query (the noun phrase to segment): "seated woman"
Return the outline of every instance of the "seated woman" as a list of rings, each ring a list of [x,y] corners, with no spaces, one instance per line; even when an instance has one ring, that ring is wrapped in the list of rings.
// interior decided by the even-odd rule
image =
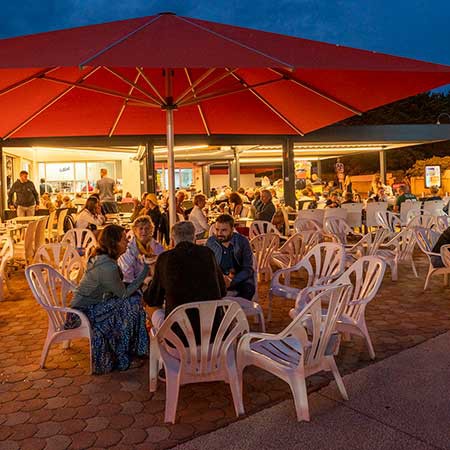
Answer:
[[[145,324],[146,320],[146,315],[141,302],[141,295],[138,291],[149,271],[148,265],[144,264],[141,272],[127,287],[123,282],[117,260],[126,250],[128,242],[125,229],[117,225],[108,225],[100,234],[97,247],[87,263],[87,269],[74,295],[70,306],[83,312],[88,317],[93,331],[92,342],[93,370],[95,374],[102,374],[110,372],[114,369],[123,370],[129,369],[133,356],[145,356],[148,352],[149,341]],[[72,315],[65,327],[70,328],[77,325]]]
[[[123,281],[126,283],[132,283],[139,275],[142,271],[144,266],[145,259],[156,259],[156,256],[164,251],[164,247],[153,238],[154,224],[149,216],[144,215],[139,217],[133,222],[132,227],[133,237],[128,244],[127,249],[124,254],[120,256],[118,262],[123,274]]]
[[[143,208],[139,212],[137,217],[142,216],[150,216],[154,226],[153,237],[156,238],[157,236],[157,232],[160,228],[161,215],[162,215],[156,195],[153,193],[148,193],[145,198],[144,204]]]
[[[230,215],[231,215],[235,218],[240,218],[243,210],[243,201],[240,195],[236,192],[232,192],[230,195],[229,199],[230,205]]]
[[[106,218],[102,215],[100,202],[98,198],[94,196],[92,196],[87,199],[85,206],[78,215],[76,219],[76,228],[87,228],[94,232],[97,228],[97,226],[102,226],[105,222]]]

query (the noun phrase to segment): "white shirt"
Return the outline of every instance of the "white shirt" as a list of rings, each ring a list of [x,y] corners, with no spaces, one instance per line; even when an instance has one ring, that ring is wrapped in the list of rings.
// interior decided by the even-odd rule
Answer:
[[[204,232],[209,229],[207,219],[205,215],[202,210],[198,206],[194,206],[194,207],[189,215],[189,219],[194,225],[195,229],[195,233],[196,235],[201,233]]]
[[[76,228],[83,228],[83,229],[87,228],[89,224],[93,224],[97,226],[100,226],[104,224],[106,219],[103,215],[99,215],[96,217],[89,212],[88,210],[84,209],[83,209],[77,217],[76,222]]]

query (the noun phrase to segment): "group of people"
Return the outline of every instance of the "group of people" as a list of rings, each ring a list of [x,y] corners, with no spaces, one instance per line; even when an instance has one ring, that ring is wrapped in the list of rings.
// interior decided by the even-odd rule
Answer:
[[[171,228],[171,249],[165,250],[153,237],[154,225],[149,215],[138,216],[132,224],[132,235],[129,241],[125,229],[117,225],[108,225],[99,234],[97,247],[89,257],[85,274],[75,292],[71,306],[87,315],[93,331],[92,348],[94,373],[100,374],[109,372],[114,369],[124,370],[141,364],[141,358],[148,354],[148,338],[144,304],[157,308],[152,317],[152,325],[158,329],[166,316],[178,306],[184,303],[221,299],[230,291],[236,296],[251,300],[256,290],[253,266],[253,254],[248,239],[234,231],[234,218],[225,213],[216,219],[214,233],[208,239],[205,245],[197,245],[195,226],[191,221],[179,221]],[[79,325],[75,316],[69,316],[65,326],[69,328]]]
[[[46,182],[45,178],[40,178],[39,190],[39,194],[34,184],[29,178],[29,173],[25,170],[21,170],[19,177],[12,185],[8,193],[7,203],[9,208],[16,211],[18,217],[25,216],[33,216],[39,208],[47,209],[50,213],[58,208],[72,208],[76,206],[76,201],[72,202],[71,198],[67,195],[63,196],[60,192],[53,203],[51,196],[53,189],[51,185]],[[100,178],[96,183],[95,189],[102,207],[103,213],[114,213],[118,212],[115,195],[118,191],[115,181],[107,176],[107,169],[102,168],[100,171]]]

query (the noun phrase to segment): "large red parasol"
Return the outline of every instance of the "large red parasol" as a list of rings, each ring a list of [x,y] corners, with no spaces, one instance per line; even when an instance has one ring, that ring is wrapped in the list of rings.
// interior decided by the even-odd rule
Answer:
[[[276,34],[205,21],[165,13],[154,16],[0,40],[0,136],[4,141],[11,137],[27,137],[167,134],[169,173],[169,189],[172,200],[170,213],[171,223],[175,217],[173,165],[174,130],[178,134],[260,134],[301,135],[384,104],[450,83],[450,67]]]

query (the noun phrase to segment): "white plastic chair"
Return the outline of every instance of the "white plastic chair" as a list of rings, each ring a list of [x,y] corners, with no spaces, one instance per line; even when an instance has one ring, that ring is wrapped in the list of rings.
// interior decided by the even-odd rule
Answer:
[[[164,321],[157,332],[153,327],[150,333],[150,345],[149,384],[150,392],[155,392],[157,388],[157,379],[160,360],[165,368],[166,384],[166,397],[165,422],[175,423],[176,413],[180,386],[187,384],[201,382],[226,381],[230,386],[237,417],[244,413],[241,391],[236,370],[235,347],[238,339],[250,330],[244,313],[236,301],[222,300],[193,303],[187,303],[176,308]],[[197,342],[195,330],[188,313],[198,315],[200,342]],[[214,336],[213,332],[214,318],[222,312],[223,316]]]
[[[440,216],[445,214],[443,210],[445,206],[445,202],[442,200],[431,200],[429,201],[424,201],[423,204],[422,208],[423,210],[428,212],[435,217]]]
[[[5,283],[10,293],[10,287],[8,279],[8,269],[9,265],[13,260],[14,253],[13,246],[13,242],[11,237],[7,236],[3,236],[0,238],[2,245],[0,255],[0,301],[4,301],[4,288],[3,283]]]
[[[347,210],[347,216],[346,221],[348,226],[354,228],[356,227],[361,228],[362,226],[362,215],[363,203],[345,203],[341,205],[341,209]]]
[[[261,234],[272,233],[279,235],[281,235],[280,234],[276,227],[271,223],[267,221],[256,220],[251,223],[249,233],[249,238],[250,240],[257,236]]]
[[[392,232],[396,232],[398,228],[401,231],[401,222],[399,216],[391,212],[386,210],[387,211],[378,211],[376,214],[376,221],[377,225]]]
[[[345,269],[345,250],[344,246],[338,243],[332,243],[328,242],[318,244],[314,247],[295,265],[289,268],[277,270],[272,277],[269,293],[269,304],[268,319],[270,322],[272,315],[272,302],[274,296],[295,300],[301,289],[319,284],[328,284],[341,275]],[[301,288],[291,286],[286,282],[293,273],[301,273],[306,275],[306,280],[305,285]],[[284,283],[280,282],[283,276]]]
[[[340,219],[345,222],[346,222],[348,213],[346,209],[338,208],[325,208],[324,211],[323,225],[325,229],[325,224],[328,218],[336,218]]]
[[[400,204],[400,218],[402,226],[406,226],[408,222],[408,215],[409,211],[414,210],[420,210],[420,202],[414,201],[409,199],[407,200],[406,200]]]
[[[365,318],[365,310],[367,306],[373,299],[378,292],[384,277],[386,265],[379,257],[373,256],[366,256],[361,258],[350,266],[333,284],[339,285],[340,284],[345,285],[349,284],[353,286],[351,298],[347,306],[338,320],[335,328],[346,335],[357,335],[363,337],[366,341],[371,359],[375,359],[375,354],[368,330]],[[317,295],[317,290],[313,289],[306,289],[297,297],[295,307],[289,313],[290,317],[294,319],[302,310],[309,301],[311,296]],[[323,286],[324,291],[331,286]]]
[[[444,215],[436,217],[435,230],[441,233],[445,231],[450,225],[450,216],[446,215]]]
[[[316,231],[321,232],[323,228],[323,222],[318,222],[312,219],[306,219],[301,217],[297,217],[294,222],[294,229],[296,233],[307,231]]]
[[[398,278],[398,266],[400,262],[410,263],[415,276],[418,277],[418,276],[413,257],[414,250],[416,243],[415,235],[413,230],[407,228],[396,234],[387,242],[383,242],[377,250],[373,254],[380,257],[390,266],[392,281],[396,281]]]
[[[425,228],[433,228],[436,224],[436,216],[432,216],[430,212],[418,209],[413,209],[408,212],[407,217],[407,228],[413,228],[417,226]]]
[[[298,263],[306,254],[310,250],[319,243],[321,235],[316,231],[306,231],[302,232],[298,232],[291,236],[279,249],[274,251],[272,255],[272,263],[279,268],[284,269],[291,267]],[[289,284],[290,280],[288,278],[285,283]]]
[[[325,219],[324,226],[324,231],[334,242],[338,242],[344,245],[347,245],[347,238],[349,234],[357,236],[362,237],[362,235],[353,231],[348,225],[344,219],[337,217],[329,217]]]
[[[64,235],[64,223],[69,210],[67,208],[60,210],[60,212],[57,221],[57,225],[56,230],[52,230],[52,240],[55,241],[60,241]]]
[[[244,368],[250,365],[254,365],[271,373],[289,384],[292,392],[298,421],[310,419],[306,383],[306,377],[322,371],[331,371],[342,397],[347,400],[348,396],[334,359],[334,355],[338,348],[339,338],[335,330],[337,320],[342,314],[349,300],[351,292],[351,285],[334,285],[318,294],[286,328],[278,334],[249,333],[244,335],[239,342],[237,353],[237,362],[239,381],[240,386],[242,386]],[[309,337],[304,324],[305,319],[311,323],[312,336]],[[324,303],[328,304],[327,314],[322,315],[322,308]]]
[[[321,229],[322,228],[324,219],[325,210],[323,209],[309,209],[305,210],[302,210],[298,211],[297,217],[298,219],[313,220],[319,224]]]
[[[34,257],[34,263],[44,263],[49,265],[55,269],[68,280],[78,285],[84,273],[84,266],[83,259],[72,245],[65,243],[49,243],[41,246],[37,251]]]
[[[366,226],[368,230],[372,227],[377,227],[378,225],[376,220],[376,216],[379,211],[386,211],[388,206],[388,202],[374,202],[370,203],[367,203],[366,208],[365,206],[366,216]]]
[[[253,255],[253,272],[255,288],[255,292],[251,300],[246,299],[238,296],[238,291],[227,291],[227,295],[223,299],[229,299],[236,302],[240,305],[244,312],[247,318],[250,317],[256,317],[260,327],[262,333],[266,331],[265,324],[263,309],[259,303],[258,285],[257,268],[257,264],[256,259]]]
[[[32,263],[34,257],[35,249],[35,239],[37,224],[37,220],[28,223],[25,230],[23,241],[14,244],[14,260],[24,265],[25,266]]]
[[[432,252],[432,250],[440,236],[440,233],[433,231],[434,230],[419,227],[415,227],[414,231],[417,243],[420,249],[427,257],[429,262],[429,266],[428,271],[425,282],[424,289],[425,291],[427,288],[432,275],[444,275],[444,282],[446,286],[448,283],[448,275],[450,272],[450,267],[434,267],[432,263],[432,257],[441,258],[441,254]]]
[[[86,258],[89,256],[91,249],[96,247],[97,243],[95,235],[89,229],[73,228],[66,232],[61,241],[61,243],[69,244],[76,248],[79,253]]]
[[[46,359],[50,348],[52,344],[60,342],[67,343],[66,346],[70,345],[70,340],[78,338],[89,338],[90,364],[90,373],[92,373],[92,351],[91,346],[92,332],[88,318],[80,311],[69,307],[68,295],[74,290],[75,286],[62,276],[58,271],[46,264],[33,264],[26,268],[25,275],[31,290],[36,300],[45,310],[48,316],[48,330],[41,357],[40,363],[40,367],[44,369]],[[67,313],[76,314],[80,319],[80,326],[73,329],[64,329]]]
[[[45,239],[48,243],[52,240],[53,234],[53,229],[55,221],[56,213],[56,209],[49,214],[46,226],[45,233]]]
[[[259,234],[249,241],[256,260],[256,269],[259,281],[261,279],[267,280],[272,278],[272,274],[271,261],[273,252],[279,248],[280,240],[280,235],[270,232],[263,234]]]
[[[34,253],[36,252],[38,248],[45,244],[46,233],[49,216],[43,216],[43,217],[37,220],[35,235]]]

